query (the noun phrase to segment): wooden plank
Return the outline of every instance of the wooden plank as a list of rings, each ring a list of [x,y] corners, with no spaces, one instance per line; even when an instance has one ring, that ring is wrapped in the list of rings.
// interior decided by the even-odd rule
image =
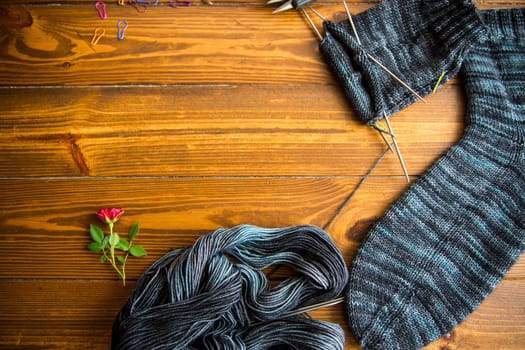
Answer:
[[[0,259],[0,278],[71,278],[94,279],[117,277],[109,266],[99,264],[97,255],[86,250],[90,240],[88,230],[90,224],[99,222],[93,213],[100,207],[122,206],[127,212],[116,228],[121,234],[136,221],[141,221],[142,232],[138,241],[148,249],[149,257],[134,260],[129,264],[128,275],[130,279],[136,278],[149,264],[172,248],[190,245],[200,236],[221,227],[229,227],[245,223],[269,227],[280,227],[299,224],[309,224],[324,225],[334,213],[345,197],[356,184],[357,179],[289,178],[208,179],[204,178],[128,179],[112,179],[86,178],[75,180],[64,179],[46,180],[0,180],[0,189],[3,199],[0,204],[0,225],[2,229],[0,244],[4,247]],[[366,212],[359,211],[361,218],[379,215],[378,211],[388,203],[383,199],[388,195],[393,198],[396,194],[396,186],[384,186],[380,199]],[[342,236],[335,239],[342,245],[353,237]]]
[[[82,178],[78,179],[24,179],[0,180],[0,226],[2,230],[0,244],[3,248],[0,258],[0,278],[118,279],[109,266],[98,263],[98,255],[85,249],[89,242],[89,225],[100,223],[93,213],[100,207],[123,207],[127,211],[116,228],[123,235],[135,221],[141,222],[142,232],[138,241],[149,250],[149,257],[132,260],[128,265],[128,278],[135,279],[151,263],[172,248],[190,245],[200,236],[221,227],[230,227],[240,224],[250,224],[268,227],[279,227],[301,224],[312,224],[322,227],[326,225],[358,182],[358,178],[226,178],[218,179],[196,178],[135,179],[115,178]],[[340,216],[327,230],[343,253],[348,264],[371,226],[398,197],[407,186],[402,178],[387,181],[383,178],[369,178]],[[512,277],[525,277],[525,259],[508,275]]]
[[[488,7],[492,8],[503,7],[523,7],[525,4],[525,0],[514,0],[516,1],[508,0],[484,0],[482,1],[477,1],[478,4],[482,4],[483,6],[481,7]]]
[[[110,341],[113,319],[131,291],[132,285],[122,289],[117,282],[99,281],[0,280],[0,307],[2,311],[0,318],[0,348],[27,347],[44,347],[48,349],[74,349],[78,348],[107,349]],[[525,311],[525,279],[505,279],[480,307],[462,324],[446,336],[425,348],[429,350],[458,349],[522,349],[525,345],[525,327],[522,322]],[[346,349],[359,349],[346,326],[342,305],[312,312],[312,317],[338,323],[347,331]]]
[[[293,11],[272,15],[270,7],[262,6],[196,6],[174,10],[167,6],[153,7],[144,14],[137,14],[133,8],[112,3],[108,9],[110,16],[106,21],[99,20],[91,2],[73,5],[55,6],[4,6],[1,11],[5,23],[0,39],[0,81],[5,85],[58,85],[135,84],[239,84],[243,83],[276,84],[302,83],[329,84],[333,82],[331,74],[317,48],[318,44],[309,27],[299,15]],[[324,5],[321,10],[328,18],[342,20],[345,15],[341,5]],[[116,36],[118,19],[128,19],[129,25],[125,40],[119,41]],[[89,43],[97,26],[105,29],[107,34],[94,49]],[[352,11],[356,13],[369,9],[374,3],[350,3]]]
[[[3,6],[1,12],[5,23],[0,36],[0,82],[4,85],[63,85],[134,84],[271,84],[310,83],[325,85],[333,83],[333,78],[318,49],[318,44],[311,30],[301,17],[292,10],[275,16],[267,6],[196,6],[174,10],[166,6],[154,7],[145,14],[138,14],[128,6],[111,5],[111,17],[101,22],[91,4],[83,3],[75,5],[53,6]],[[327,18],[342,21],[346,15],[341,5],[325,5],[321,9]],[[129,25],[125,40],[119,41],[116,37],[116,26],[118,19],[128,19]],[[107,33],[95,48],[89,46],[94,30],[98,27],[105,28]],[[374,3],[351,3],[352,12],[357,13],[370,8]]]
[[[78,5],[87,4],[92,5],[96,2],[92,0],[69,0],[65,1],[35,0],[2,0],[2,5],[19,5],[25,3],[36,5],[34,4],[49,5],[63,5],[67,4],[69,5],[74,4]],[[208,1],[204,0],[195,0],[190,2],[192,6],[207,5],[209,6],[214,5],[219,5],[235,3],[238,5],[262,5],[266,3],[266,1],[256,0],[212,0]],[[382,0],[346,0],[348,4],[355,3],[378,3]],[[167,0],[158,0],[157,5],[150,6],[147,8],[164,7],[169,6],[170,2]],[[105,1],[107,6],[115,6],[119,2],[116,0]],[[333,1],[325,0],[319,0],[314,3],[327,4],[333,3]],[[125,6],[131,6],[128,0],[124,0]],[[483,2],[480,0],[475,0],[475,2],[479,3]],[[155,0],[149,0],[153,2]],[[522,1],[524,0],[517,0]]]
[[[80,349],[108,349],[110,344],[111,328],[114,318],[121,307],[125,304],[127,296],[131,291],[131,285],[125,289],[117,282],[78,281],[0,280],[0,304],[3,309],[0,319],[0,349],[13,348]]]
[[[225,86],[191,86],[139,87],[46,88],[0,89],[0,176],[303,176],[363,176],[386,147],[377,132],[358,121],[339,87],[332,84],[321,89],[315,85],[270,86],[229,85]],[[410,174],[419,175],[460,137],[464,111],[460,86],[447,84],[439,93],[428,97],[426,104],[417,103],[397,114],[392,119]],[[395,156],[389,155],[375,175],[403,175]]]
[[[54,5],[61,4],[59,5],[68,4],[93,4],[94,0],[73,0],[61,1],[39,0],[4,0],[1,2],[5,5],[17,5],[25,3],[32,4]],[[224,3],[228,4],[233,3],[237,3],[240,5],[258,5],[263,4],[267,1],[251,0],[213,0],[209,1],[201,0],[196,1],[192,1],[192,6],[205,5],[220,5]],[[525,4],[525,0],[473,0],[473,2],[479,6],[513,6]],[[350,4],[355,3],[364,3],[369,4],[380,3],[382,0],[346,0],[346,2]],[[159,0],[157,6],[161,7],[170,5],[168,0]],[[334,1],[322,0],[317,0],[315,4],[330,4]],[[106,1],[106,5],[113,5],[118,2],[115,0],[113,1]],[[123,1],[127,4],[127,0]]]
[[[196,6],[174,10],[168,7],[152,8],[145,14],[138,14],[131,8],[114,5],[107,20],[101,21],[92,5],[50,6],[8,7],[4,8],[16,21],[8,22],[0,41],[0,81],[5,85],[43,85],[152,84],[214,84],[269,83],[274,84],[307,83],[326,84],[332,82],[332,77],[317,48],[318,43],[307,25],[297,13],[289,11],[280,15],[273,15],[271,9],[263,6]],[[116,26],[118,19],[126,19],[129,24],[124,40],[117,40]],[[96,27],[105,28],[106,34],[94,48],[89,45]],[[342,11],[342,6],[326,6],[326,13]],[[371,5],[356,4],[355,10],[363,10]]]
[[[425,348],[429,350],[462,349],[481,349],[516,350],[525,348],[525,327],[523,320],[525,313],[525,279],[504,279],[495,290],[481,305],[478,309],[474,312],[460,325],[440,339]]]

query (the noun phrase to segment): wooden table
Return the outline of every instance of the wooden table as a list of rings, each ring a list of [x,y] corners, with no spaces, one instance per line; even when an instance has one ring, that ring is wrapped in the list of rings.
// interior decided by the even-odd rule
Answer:
[[[318,41],[300,15],[292,10],[275,16],[263,1],[234,0],[172,8],[164,1],[142,13],[113,1],[107,3],[108,19],[99,19],[92,1],[3,0],[0,9],[0,347],[32,349],[108,349],[113,319],[142,271],[171,248],[192,244],[196,238],[217,228],[249,223],[270,228],[307,223],[324,227],[386,147],[377,132],[359,123],[318,49]],[[413,182],[461,135],[465,110],[460,81],[454,80],[427,99],[428,104],[417,103],[391,118]],[[483,305],[451,333],[430,345],[426,349],[525,349],[525,258],[521,258]],[[369,227],[408,187],[396,156],[389,154],[327,229],[350,263]],[[108,265],[99,264],[97,255],[87,250],[90,224],[98,222],[94,212],[103,207],[123,207],[126,212],[116,227],[124,231],[137,220],[143,228],[137,242],[148,248],[149,256],[128,262],[128,283],[125,288]],[[335,2],[316,5],[317,9],[332,20],[345,19],[343,4]],[[313,316],[345,324],[341,305],[313,312]],[[525,1],[476,1],[481,8],[524,6]],[[374,5],[373,1],[348,1],[355,14]],[[123,40],[117,40],[117,23],[122,18],[130,23]],[[94,48],[89,45],[95,29],[104,28],[106,33]],[[352,335],[347,331],[347,349],[358,349]]]

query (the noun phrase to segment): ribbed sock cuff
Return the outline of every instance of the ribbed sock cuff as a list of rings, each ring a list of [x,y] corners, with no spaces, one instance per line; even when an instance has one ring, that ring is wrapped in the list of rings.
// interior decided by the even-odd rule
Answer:
[[[501,40],[517,40],[521,42],[525,42],[525,8],[515,8],[511,9],[506,9],[488,10],[480,11],[480,15],[483,22],[486,26],[488,30],[488,34],[491,42],[497,42]]]
[[[358,15],[353,17],[360,44],[356,38],[347,20],[337,23],[325,22],[326,37],[321,43],[320,48],[328,62],[340,80],[360,119],[365,123],[370,124],[383,117],[383,111],[390,115],[413,103],[418,98],[389,75],[370,59],[370,55],[379,61],[413,89],[421,96],[429,94],[434,87],[440,74],[445,71],[443,83],[456,74],[468,49],[478,42],[485,33],[485,28],[473,3],[465,0],[406,0],[400,1],[386,0],[375,7]]]

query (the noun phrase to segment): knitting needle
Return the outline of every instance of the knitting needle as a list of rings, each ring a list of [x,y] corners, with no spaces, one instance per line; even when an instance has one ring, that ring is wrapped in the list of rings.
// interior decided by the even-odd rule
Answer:
[[[386,67],[379,61],[371,55],[367,53],[367,57],[380,67],[382,69],[394,79],[418,98],[420,101],[426,102],[423,97],[422,97],[406,83]],[[346,3],[346,0],[343,0],[343,4],[345,8],[349,22],[358,43],[361,45],[361,42],[357,33],[353,20],[351,13]]]
[[[408,176],[404,162],[397,143],[397,137],[393,134],[390,122],[389,121],[387,117],[384,121],[387,121],[387,126],[389,127],[389,131],[384,130],[375,124],[371,126],[378,131],[383,140],[388,146],[391,152],[397,155],[399,159],[405,175],[407,179],[408,182],[410,182]],[[393,142],[389,143],[384,134],[388,134],[392,138]],[[392,148],[392,143],[396,149],[395,150]],[[386,118],[386,114],[385,112],[385,116]]]
[[[422,96],[421,96],[407,84],[398,77],[380,62],[372,56],[369,54],[367,54],[368,57],[388,74],[413,94],[421,101],[426,103],[426,102]]]
[[[301,10],[312,28],[315,32],[319,39],[320,40],[322,41],[323,40],[322,36],[312,20],[304,8],[301,8]]]
[[[410,181],[406,167],[401,153],[397,142],[397,138],[394,133],[387,115],[385,111],[383,111],[385,120],[387,124],[396,152],[402,167],[404,173],[408,183],[410,183]],[[369,54],[366,54],[369,58],[403,86],[406,88],[418,98],[425,103],[425,100],[414,90],[399,78],[375,58]],[[360,39],[357,33],[353,19],[352,15],[346,3],[346,0],[343,0],[343,4],[349,20],[349,23],[359,44],[361,45]],[[389,147],[392,151],[390,143],[386,139],[384,135],[382,130],[379,130],[380,134],[384,141]]]
[[[280,5],[275,11],[274,9],[273,13],[277,13],[293,9],[299,10],[301,8],[309,6],[312,3],[316,1],[314,0],[289,0]],[[270,0],[266,3],[268,4],[272,4],[281,2],[284,0]]]
[[[398,157],[402,167],[403,171],[408,183],[410,183],[410,179],[401,153],[397,142],[397,138],[394,133],[390,122],[388,117],[385,111],[383,111],[384,117],[384,119],[386,123],[392,138],[393,143],[396,150],[396,153]]]
[[[353,31],[357,41],[360,46],[361,44],[361,42],[356,30],[351,13],[347,5],[346,0],[343,0],[343,4],[345,8],[349,22]]]
[[[375,123],[371,126],[376,130],[377,130],[385,143],[389,148],[391,152],[395,154],[396,153],[391,144],[392,143],[389,143],[384,134],[387,134],[391,136],[392,138],[392,135],[387,131],[381,128]]]
[[[339,297],[334,299],[327,301],[299,308],[300,309],[293,310],[289,312],[284,313],[278,317],[280,319],[297,315],[301,314],[321,308],[336,305],[344,301],[344,297]],[[265,321],[257,322],[250,325],[251,326],[257,326],[262,324],[266,322],[271,320],[267,320]]]
[[[310,7],[312,6],[307,6],[308,8],[309,9],[321,19],[321,20],[326,21],[327,21],[327,18],[325,17],[314,8]]]
[[[284,3],[272,12],[273,14],[289,10],[294,8],[292,1],[288,1]],[[277,2],[280,2],[280,0],[278,1],[273,1],[267,3],[269,4]]]
[[[322,308],[331,306],[336,305],[344,301],[344,297],[340,297],[327,301],[299,308],[283,314],[279,318],[283,318],[297,315]]]

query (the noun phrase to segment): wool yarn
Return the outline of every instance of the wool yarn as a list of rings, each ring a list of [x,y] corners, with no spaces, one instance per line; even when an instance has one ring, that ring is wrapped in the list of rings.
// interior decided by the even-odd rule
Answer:
[[[201,237],[191,246],[172,250],[152,264],[139,279],[133,292],[115,320],[113,328],[112,350],[143,349],[318,349],[336,350],[344,348],[344,333],[339,325],[300,316],[283,317],[286,313],[301,307],[333,299],[340,295],[347,284],[348,272],[341,253],[326,232],[314,226],[306,225],[272,229],[246,225],[242,225],[227,229],[220,229]],[[273,287],[263,270],[273,265],[285,266],[295,273]]]

